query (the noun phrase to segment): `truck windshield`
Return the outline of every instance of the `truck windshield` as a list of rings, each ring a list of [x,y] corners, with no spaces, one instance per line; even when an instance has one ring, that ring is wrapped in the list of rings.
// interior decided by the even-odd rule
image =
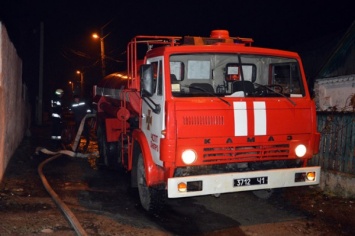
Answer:
[[[298,63],[296,59],[259,55],[218,54],[178,54],[170,56],[170,74],[171,88],[173,96],[178,97],[211,96],[240,97],[244,96],[251,97],[277,97],[281,96],[294,97],[301,97],[305,96],[305,90],[302,81]]]

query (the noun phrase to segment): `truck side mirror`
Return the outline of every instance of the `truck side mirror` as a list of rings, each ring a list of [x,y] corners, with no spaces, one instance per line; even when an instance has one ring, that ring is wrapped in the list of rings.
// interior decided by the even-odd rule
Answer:
[[[140,66],[140,84],[141,96],[144,97],[151,97],[154,93],[154,85],[153,70],[153,66],[149,64],[145,64]]]

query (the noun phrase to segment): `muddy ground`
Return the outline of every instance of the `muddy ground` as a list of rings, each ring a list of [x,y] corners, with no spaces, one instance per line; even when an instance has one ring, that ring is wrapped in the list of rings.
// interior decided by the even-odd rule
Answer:
[[[34,127],[32,131],[32,136],[23,140],[9,164],[0,187],[0,235],[76,235],[74,230],[45,190],[38,174],[38,165],[49,156],[35,154],[35,147],[43,145],[49,145],[46,131],[48,127]],[[288,188],[282,192],[282,196],[289,205],[305,214],[308,220],[305,226],[299,231],[299,235],[306,235],[307,229],[318,229],[319,235],[355,235],[355,200],[336,197],[324,193],[317,187]],[[136,221],[109,210],[103,211],[84,208],[79,196],[70,189],[77,191],[81,189],[89,191],[84,183],[80,181],[73,181],[77,174],[68,172],[66,176],[60,176],[61,181],[56,182],[58,172],[49,173],[53,184],[61,197],[78,218],[89,235],[173,235],[155,224],[147,224],[143,221]],[[231,231],[226,230],[222,232],[207,233],[204,235],[264,235],[262,234],[250,234],[240,231]],[[94,168],[82,160],[75,160],[84,163],[81,168]],[[134,206],[126,206],[132,208],[139,208],[138,204]],[[69,158],[68,161],[76,161]],[[89,203],[85,204],[96,204],[95,202]],[[92,174],[97,171],[93,169]]]

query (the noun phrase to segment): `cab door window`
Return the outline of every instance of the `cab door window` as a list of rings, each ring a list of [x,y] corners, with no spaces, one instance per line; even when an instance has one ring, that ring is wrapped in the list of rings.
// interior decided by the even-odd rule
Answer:
[[[288,94],[302,94],[304,97],[304,92],[303,87],[301,83],[301,78],[298,65],[295,63],[283,63],[281,64],[272,64],[272,73],[271,84],[275,84],[280,85],[283,87],[283,93]]]
[[[157,95],[162,96],[163,90],[163,83],[162,74],[163,76],[162,69],[162,65],[161,61],[156,61],[151,63],[153,67],[154,83],[155,88],[153,89],[156,91]]]

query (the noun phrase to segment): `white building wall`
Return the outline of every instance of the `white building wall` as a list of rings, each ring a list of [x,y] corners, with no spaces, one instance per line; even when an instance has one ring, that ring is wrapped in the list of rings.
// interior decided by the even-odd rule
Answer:
[[[355,75],[347,75],[345,76],[341,76],[337,77],[320,79],[316,80],[314,88],[315,92],[315,99],[318,111],[353,111],[354,107],[351,103],[351,99],[355,96]]]
[[[7,165],[11,157],[22,140],[26,129],[26,102],[23,94],[22,75],[22,61],[18,56],[15,48],[9,38],[5,27],[0,21],[0,183],[1,181]]]

